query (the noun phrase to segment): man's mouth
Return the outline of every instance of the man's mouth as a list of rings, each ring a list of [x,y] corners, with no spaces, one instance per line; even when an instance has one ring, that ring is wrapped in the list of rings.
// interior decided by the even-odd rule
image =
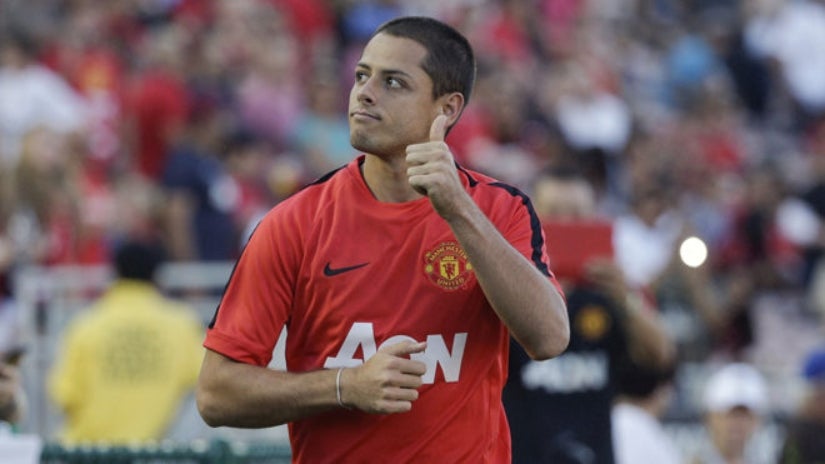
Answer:
[[[380,117],[372,113],[362,110],[355,110],[350,113],[350,117],[353,119],[357,119],[364,120],[362,119],[380,120]]]

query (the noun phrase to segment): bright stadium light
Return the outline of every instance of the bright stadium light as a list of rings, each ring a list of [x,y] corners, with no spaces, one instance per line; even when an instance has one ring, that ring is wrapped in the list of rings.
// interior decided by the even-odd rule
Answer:
[[[701,266],[706,261],[708,254],[708,249],[705,243],[700,238],[692,236],[685,239],[680,245],[679,254],[681,259],[685,265],[694,268]]]

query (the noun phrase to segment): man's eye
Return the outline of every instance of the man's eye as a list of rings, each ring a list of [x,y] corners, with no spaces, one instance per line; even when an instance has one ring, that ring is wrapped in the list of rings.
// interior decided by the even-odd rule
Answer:
[[[365,72],[361,71],[356,71],[355,74],[355,81],[358,82],[362,82],[367,79],[367,75]]]
[[[388,77],[386,81],[387,87],[395,89],[404,87],[401,81],[395,78],[391,77]]]

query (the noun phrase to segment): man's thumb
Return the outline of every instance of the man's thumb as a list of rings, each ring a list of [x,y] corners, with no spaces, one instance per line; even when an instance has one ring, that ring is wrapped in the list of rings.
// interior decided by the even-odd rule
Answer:
[[[447,116],[443,114],[439,114],[434,120],[432,124],[430,129],[429,140],[432,142],[444,142],[446,135]]]

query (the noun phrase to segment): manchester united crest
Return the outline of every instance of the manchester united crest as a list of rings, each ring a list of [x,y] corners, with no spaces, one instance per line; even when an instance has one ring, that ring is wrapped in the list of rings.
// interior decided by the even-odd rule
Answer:
[[[424,257],[425,265],[425,272],[430,280],[436,285],[446,290],[455,290],[460,288],[469,282],[472,276],[472,266],[468,260],[465,251],[455,242],[442,242],[430,251],[426,252]]]
[[[585,339],[592,341],[598,340],[604,336],[610,328],[611,324],[611,318],[604,307],[597,305],[588,305],[579,311],[574,322],[574,329]]]

